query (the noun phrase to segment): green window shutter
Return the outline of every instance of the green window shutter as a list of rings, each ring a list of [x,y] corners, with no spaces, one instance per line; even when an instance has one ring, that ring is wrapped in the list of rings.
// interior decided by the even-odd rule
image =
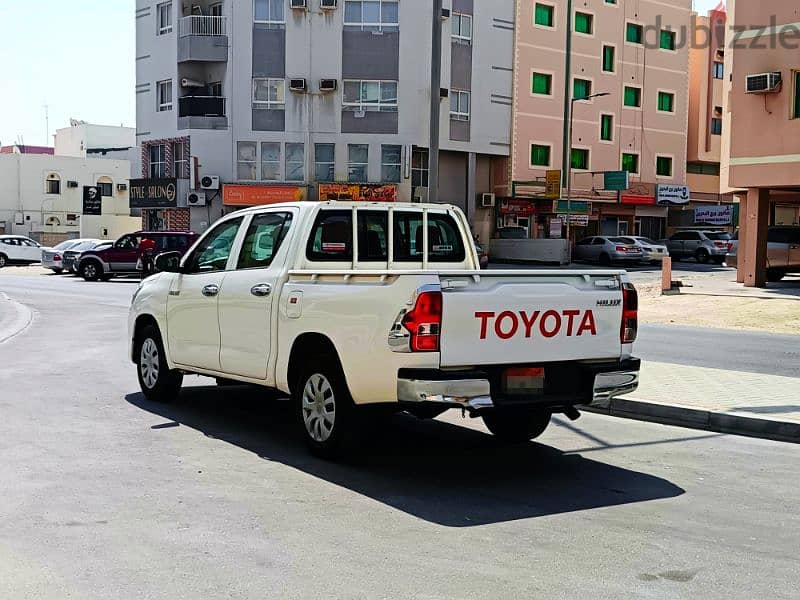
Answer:
[[[571,154],[571,164],[573,169],[587,169],[588,165],[589,151],[585,149],[572,149]]]
[[[551,95],[552,91],[552,76],[548,74],[533,73],[532,92],[536,94]]]
[[[587,80],[579,79],[575,79],[573,85],[573,98],[586,98],[591,95],[591,82]]]
[[[534,145],[531,148],[531,166],[549,166],[550,162],[550,146]]]
[[[658,99],[658,110],[660,111],[673,112],[674,108],[674,98],[673,94],[663,92],[659,92]]]
[[[624,105],[631,107],[640,107],[640,89],[632,87],[626,87],[624,94]]]
[[[552,6],[537,3],[535,7],[535,24],[549,27],[553,27],[553,13],[554,11]]]
[[[660,48],[668,50],[675,50],[675,33],[667,30],[662,30],[660,34]]]
[[[593,29],[592,16],[586,13],[576,12],[575,15],[575,31],[581,33],[587,34],[591,34]]]
[[[668,157],[657,157],[657,175],[667,177],[672,176],[672,159]]]
[[[601,140],[607,141],[611,141],[613,138],[613,117],[610,115],[601,115]]]
[[[615,68],[615,48],[612,46],[603,46],[603,59],[602,70],[606,72],[614,72]]]
[[[630,154],[624,153],[622,156],[622,170],[626,171],[630,173],[638,173],[638,156],[634,154]]]
[[[626,27],[626,41],[630,43],[641,44],[642,42],[642,27],[636,24],[628,23]]]
[[[794,90],[794,118],[800,118],[800,71],[795,72]]]

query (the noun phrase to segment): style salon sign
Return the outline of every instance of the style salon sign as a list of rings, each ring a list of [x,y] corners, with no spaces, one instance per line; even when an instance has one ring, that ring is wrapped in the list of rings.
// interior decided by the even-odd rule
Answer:
[[[129,193],[130,201],[130,207],[139,209],[154,208],[168,208],[177,206],[177,181],[174,177],[170,179],[138,179],[130,180],[130,189]]]

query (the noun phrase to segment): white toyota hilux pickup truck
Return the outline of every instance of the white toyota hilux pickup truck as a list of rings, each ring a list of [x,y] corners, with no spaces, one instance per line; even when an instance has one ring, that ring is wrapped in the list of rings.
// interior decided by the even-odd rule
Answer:
[[[638,294],[623,271],[481,270],[468,224],[461,210],[447,205],[329,202],[297,202],[243,210],[223,217],[181,258],[179,253],[164,253],[155,258],[158,273],[143,281],[133,297],[129,319],[130,357],[136,365],[143,394],[152,401],[169,401],[178,394],[185,373],[254,384],[290,395],[295,407],[299,429],[314,453],[333,457],[351,444],[377,410],[403,411],[430,419],[453,407],[483,418],[491,433],[508,441],[532,440],[544,431],[555,412],[578,418],[576,407],[637,389],[640,361],[631,355],[637,332]]]

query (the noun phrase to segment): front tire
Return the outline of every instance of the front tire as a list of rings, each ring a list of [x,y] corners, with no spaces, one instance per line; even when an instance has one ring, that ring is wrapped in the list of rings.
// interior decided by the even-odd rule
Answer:
[[[0,268],[7,266],[8,262],[7,256],[1,253],[0,254]]]
[[[79,270],[79,274],[84,280],[92,282],[100,280],[103,273],[103,269],[101,264],[95,260],[88,260],[80,265]]]
[[[602,253],[599,258],[599,264],[602,266],[610,266],[612,261],[611,260],[611,256],[606,253]]]
[[[535,439],[542,435],[548,426],[552,416],[549,411],[521,410],[504,410],[496,409],[483,415],[483,420],[486,426],[495,437],[504,442],[511,443],[521,443]]]
[[[337,361],[330,357],[317,358],[309,357],[306,366],[293,389],[293,397],[299,429],[307,445],[312,453],[324,459],[336,459],[347,453],[354,445],[359,427],[357,409],[348,390],[342,370]]]
[[[697,250],[695,257],[697,262],[701,264],[707,264],[710,259],[710,255],[708,251],[702,248]]]
[[[784,279],[787,274],[779,271],[771,270],[767,270],[766,278],[768,282],[772,282],[775,283],[779,282]]]
[[[63,273],[63,269],[61,268],[54,268],[51,270],[55,273],[53,274],[59,275]]]
[[[178,371],[169,369],[161,337],[156,327],[151,325],[145,327],[139,336],[136,348],[137,372],[141,390],[145,397],[149,400],[162,403],[170,402],[176,398],[182,385],[183,375]]]

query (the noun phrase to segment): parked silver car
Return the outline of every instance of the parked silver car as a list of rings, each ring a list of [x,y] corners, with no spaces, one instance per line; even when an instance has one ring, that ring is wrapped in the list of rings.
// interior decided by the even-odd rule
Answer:
[[[675,234],[663,242],[667,247],[670,254],[675,260],[694,258],[697,262],[705,264],[712,260],[719,264],[723,263],[728,250],[728,243],[732,236],[725,232],[703,231],[682,231]]]
[[[82,253],[89,250],[95,250],[100,244],[107,243],[105,241],[94,239],[85,240],[63,252],[62,262],[64,271],[75,274],[77,273],[77,264]],[[108,242],[109,246],[113,242]]]
[[[788,273],[800,273],[800,226],[772,226],[768,230],[767,273],[767,281],[776,282],[782,280]],[[738,231],[729,243],[729,250],[724,262],[731,267],[737,267],[738,239]]]
[[[668,248],[664,245],[645,237],[637,236],[626,236],[621,238],[627,243],[636,245],[643,252],[643,262],[654,264],[662,262],[669,254]]]
[[[53,247],[42,248],[41,262],[43,267],[51,270],[57,274],[62,273],[65,269],[63,262],[65,252],[74,248],[88,240],[82,239],[70,239],[62,242]]]
[[[573,257],[574,261],[583,261],[608,265],[615,263],[635,263],[644,260],[644,253],[636,244],[627,242],[626,238],[616,237],[595,236],[583,239],[577,242],[574,248]]]

